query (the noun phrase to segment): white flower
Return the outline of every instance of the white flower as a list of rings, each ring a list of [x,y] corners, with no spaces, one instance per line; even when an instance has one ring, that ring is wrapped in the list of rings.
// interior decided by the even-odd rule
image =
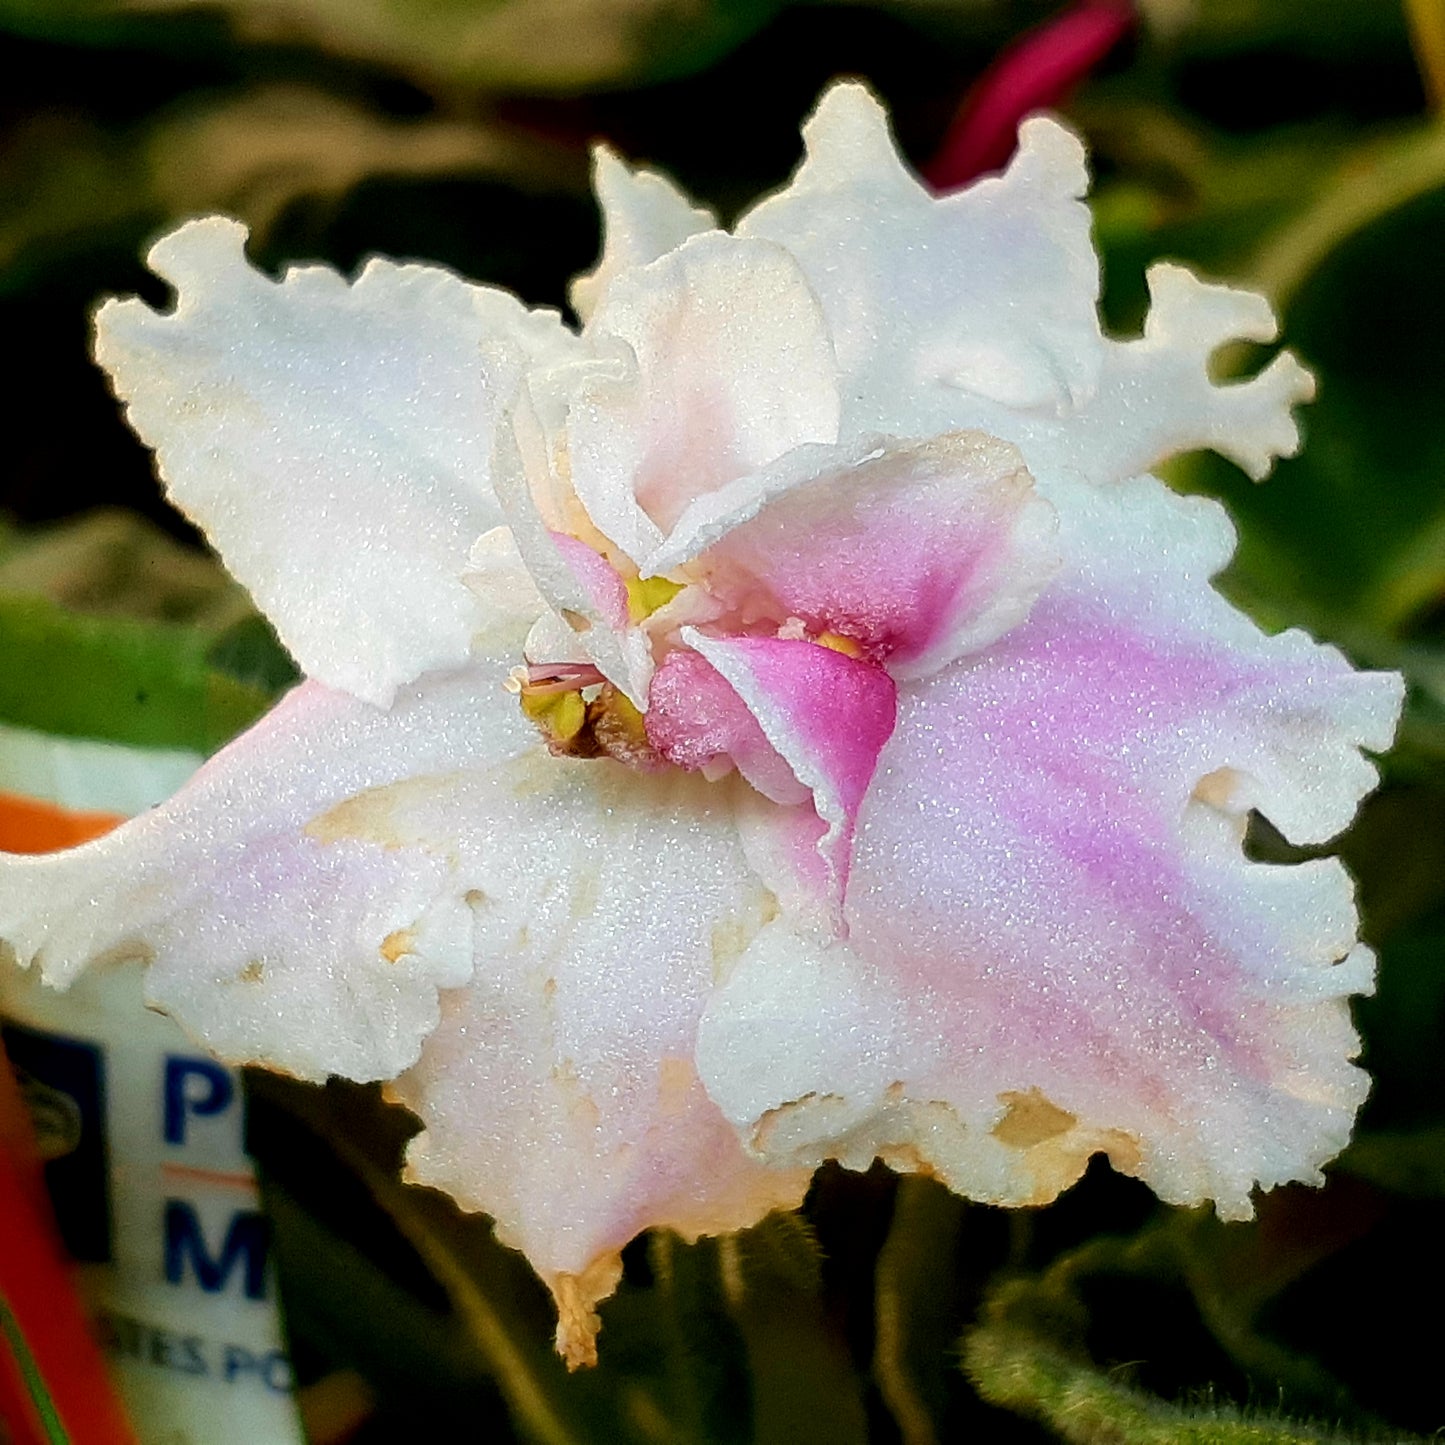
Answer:
[[[1050,120],[1028,121],[1008,173],[936,201],[904,170],[869,94],[841,84],[820,102],[797,176],[725,234],[659,176],[598,157],[606,253],[574,292],[584,329],[433,268],[371,261],[353,283],[311,266],[273,282],[247,266],[235,222],[193,221],[155,245],[150,262],[179,293],[168,314],[128,299],[101,309],[97,350],[171,489],[269,615],[309,679],[165,806],[72,854],[8,863],[0,876],[0,933],[59,986],[98,959],[145,953],[151,996],[221,1054],[316,1078],[386,1079],[427,1126],[410,1151],[410,1175],[492,1215],[555,1290],[570,1359],[591,1357],[595,1302],[615,1284],[619,1248],[644,1227],[723,1231],[797,1200],[819,1160],[929,1169],[969,1197],[1009,1204],[1048,1201],[1100,1150],[1167,1199],[1247,1216],[1253,1186],[1311,1179],[1344,1143],[1365,1088],[1345,1000],[1371,983],[1346,874],[1336,861],[1267,867],[1242,856],[1245,812],[1256,807],[1295,843],[1321,844],[1342,830],[1375,774],[1358,750],[1388,747],[1400,704],[1398,678],[1361,673],[1296,631],[1268,638],[1212,590],[1234,535],[1215,503],[1173,495],[1146,470],[1172,453],[1209,445],[1258,475],[1298,443],[1289,408],[1309,395],[1309,376],[1285,354],[1249,382],[1215,385],[1207,364],[1221,344],[1275,334],[1265,302],[1158,265],[1142,339],[1100,334],[1081,146]]]

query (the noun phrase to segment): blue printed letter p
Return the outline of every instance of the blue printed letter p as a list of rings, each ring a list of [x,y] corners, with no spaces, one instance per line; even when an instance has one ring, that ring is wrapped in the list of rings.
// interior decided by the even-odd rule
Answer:
[[[164,1087],[164,1139],[167,1144],[184,1144],[188,1117],[216,1115],[228,1108],[234,1096],[234,1080],[226,1068],[210,1060],[202,1058],[168,1055],[166,1059]]]

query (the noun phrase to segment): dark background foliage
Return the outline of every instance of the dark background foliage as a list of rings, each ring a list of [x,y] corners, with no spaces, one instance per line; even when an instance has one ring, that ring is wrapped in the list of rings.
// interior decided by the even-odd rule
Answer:
[[[1212,457],[1176,464],[1170,481],[1225,498],[1241,525],[1241,551],[1220,585],[1266,626],[1304,625],[1368,665],[1403,668],[1412,685],[1409,712],[1382,786],[1342,844],[1381,963],[1379,990],[1357,1010],[1375,1086],[1356,1138],[1321,1190],[1277,1190],[1247,1226],[1168,1208],[1100,1163],[1055,1206],[1012,1214],[961,1202],[927,1179],[823,1170],[802,1213],[692,1247],[664,1234],[633,1245],[622,1290],[605,1308],[602,1367],[568,1378],[550,1353],[550,1306],[524,1263],[439,1197],[396,1184],[395,1161],[410,1124],[364,1089],[253,1081],[251,1144],[265,1171],[296,1357],[314,1439],[767,1442],[1396,1440],[1445,1428],[1434,1315],[1445,1288],[1445,773],[1445,129],[1427,93],[1443,81],[1439,51],[1392,0],[1158,0],[1068,107],[1094,153],[1107,317],[1125,331],[1141,320],[1144,264],[1166,254],[1268,291],[1321,384],[1305,451],[1260,488]],[[164,296],[139,259],[147,239],[186,214],[223,209],[249,221],[259,264],[321,258],[347,269],[372,252],[432,259],[552,305],[598,247],[585,150],[594,137],[665,168],[726,216],[793,167],[799,121],[830,76],[864,75],[890,105],[904,151],[927,161],[968,88],[1002,48],[1054,8],[1034,0],[892,0],[842,5],[756,0],[646,0],[616,13],[589,0],[0,0],[0,331],[12,361],[0,403],[6,531],[0,551],[0,718],[56,732],[212,748],[261,710],[292,674],[266,627],[203,561],[87,356],[89,311],[113,291]],[[85,533],[86,583],[52,559],[68,545],[53,526],[101,505],[147,518],[182,544],[175,549],[112,519]],[[1296,857],[1261,823],[1250,841],[1261,857]]]

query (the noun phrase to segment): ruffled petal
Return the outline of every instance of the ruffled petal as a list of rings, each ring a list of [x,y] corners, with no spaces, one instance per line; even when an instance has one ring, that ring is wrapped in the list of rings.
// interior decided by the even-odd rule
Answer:
[[[603,217],[604,247],[596,269],[573,280],[568,294],[573,307],[584,322],[595,312],[612,280],[625,270],[646,265],[679,246],[691,236],[715,228],[717,219],[708,208],[695,206],[667,177],[651,169],[630,167],[605,145],[598,145],[593,152],[593,186]]]
[[[813,810],[827,827],[816,844],[827,864],[833,898],[840,902],[848,879],[848,860],[857,814],[895,721],[897,690],[892,678],[882,668],[809,641],[759,637],[710,638],[691,628],[683,630],[684,639],[731,687],[755,719],[765,738],[811,795]]]
[[[551,618],[542,623],[537,638],[555,655],[533,661],[560,662],[578,655],[590,661],[640,709],[644,704],[653,666],[651,645],[645,633],[630,626],[619,608],[618,588],[625,604],[625,586],[609,584],[603,574],[611,570],[603,557],[560,526],[561,517],[550,517],[539,502],[538,477],[548,478],[547,435],[526,392],[515,401],[509,422],[499,429],[493,458],[495,490],[516,545],[535,586],[551,610]]]
[[[538,747],[536,736],[502,686],[511,655],[541,604],[512,556],[510,571],[513,609],[494,636],[496,656],[459,672],[431,674],[400,692],[388,711],[312,682],[300,686],[257,726],[217,755],[170,801],[80,849],[40,858],[6,858],[0,872],[0,932],[22,964],[39,965],[48,984],[63,987],[85,967],[123,956],[148,958],[147,996],[226,1059],[264,1063],[309,1079],[339,1072],[358,1079],[389,1078],[416,1060],[421,1041],[438,1020],[437,989],[460,986],[471,974],[471,914],[448,860],[424,848],[399,851],[338,836],[317,822],[318,816],[369,788],[467,765],[499,762]]]
[[[827,91],[804,129],[807,157],[787,188],[751,209],[738,223],[738,235],[775,240],[796,257],[822,302],[846,384],[846,436],[872,431],[921,436],[973,426],[1008,438],[980,420],[935,424],[941,410],[967,396],[979,402],[981,418],[995,409],[1058,412],[1093,393],[1103,354],[1097,318],[1098,267],[1090,241],[1090,215],[1080,199],[1088,186],[1080,142],[1056,123],[1034,120],[1022,127],[1018,153],[1005,174],[937,200],[907,170],[896,151],[882,107],[862,85],[844,82]]]
[[[900,679],[926,674],[963,653],[988,644],[1020,621],[1057,565],[1052,507],[1038,497],[1016,449],[978,433],[957,433],[915,444],[869,438],[849,448],[803,447],[760,476],[738,481],[691,505],[647,571],[668,571],[684,562],[745,621],[800,619],[814,631],[846,636]]]
[[[1098,1149],[1174,1203],[1215,1199],[1226,1216],[1248,1215],[1252,1185],[1318,1179],[1318,1166],[1342,1148],[1367,1081],[1348,1061],[1357,1048],[1345,999],[1370,985],[1369,951],[1358,948],[1350,881],[1335,861],[1271,868],[1243,857],[1243,808],[1257,806],[1294,838],[1317,842],[1341,828],[1374,774],[1357,750],[1387,746],[1401,703],[1397,677],[1352,673],[1342,657],[1296,633],[1266,638],[1206,585],[1230,551],[1230,528],[1217,507],[1143,479],[1106,492],[1082,484],[1060,509],[1069,570],[1020,626],[989,649],[900,690],[898,719],[858,818],[846,906],[848,946],[775,939],[741,962],[712,1005],[699,1059],[708,1089],[766,1158],[782,1163],[833,1155],[864,1164],[875,1152],[904,1167],[932,1167],[960,1192],[1001,1203],[1044,1202],[1073,1180]],[[806,1038],[869,1040],[840,1049],[836,1070]],[[786,1035],[804,1033],[787,1059]]]
[[[1064,571],[1050,589],[1034,632],[1034,613],[1019,631],[1019,654],[1009,650],[1015,634],[1002,640],[1000,657],[1018,673],[1017,685],[1041,690],[1037,719],[1052,693],[1079,685],[1092,694],[1078,697],[1079,717],[1059,715],[1055,726],[1103,741],[1129,758],[1131,774],[1165,807],[1176,808],[1192,792],[1239,816],[1256,807],[1292,842],[1324,844],[1348,826],[1360,799],[1377,784],[1376,769],[1359,751],[1384,752],[1392,742],[1404,692],[1398,674],[1356,672],[1336,649],[1319,645],[1298,629],[1268,636],[1210,585],[1234,552],[1235,530],[1222,506],[1208,499],[1179,497],[1152,477],[1138,477],[1111,489],[1059,482],[1049,490],[1057,512]],[[1023,722],[1029,705],[1020,693],[1016,720]],[[1099,683],[1108,677],[1115,685],[1101,693]]]
[[[714,978],[744,950],[769,913],[772,901],[743,858],[731,820],[732,785],[681,773],[641,775],[609,761],[577,762],[529,755],[503,767],[407,784],[371,796],[352,822],[358,840],[443,849],[471,896],[476,923],[476,970],[471,984],[444,997],[443,1022],[393,1092],[427,1124],[409,1151],[409,1175],[495,1217],[501,1238],[522,1249],[559,1296],[567,1351],[587,1359],[586,1319],[592,1302],[616,1283],[615,1252],[646,1227],[667,1226],[694,1235],[741,1227],[775,1207],[796,1205],[807,1185],[807,1172],[768,1169],[751,1160],[698,1082],[692,1061],[697,1021]]]
[[[251,267],[244,257],[245,227],[214,217],[189,223],[156,244],[149,262],[179,292],[175,310],[159,314],[137,299],[108,302],[97,315],[96,359],[109,371],[133,427],[155,451],[172,500],[205,530],[231,570],[248,588],[309,677],[381,705],[424,670],[460,664],[482,619],[461,575],[470,543],[501,519],[488,482],[491,423],[528,361],[563,350],[567,338],[555,314],[530,312],[501,291],[473,286],[438,268],[371,260],[351,283],[323,266],[294,267],[277,283]]]
[[[737,233],[776,240],[796,256],[823,303],[844,378],[845,438],[878,431],[921,436],[973,428],[1016,444],[1040,483],[1059,475],[1105,482],[1128,478],[1181,451],[1215,447],[1257,478],[1299,445],[1291,408],[1313,394],[1309,374],[1287,353],[1245,382],[1215,383],[1207,373],[1211,356],[1230,341],[1273,341],[1277,328],[1263,298],[1201,282],[1178,266],[1156,265],[1149,276],[1153,306],[1141,339],[1117,341],[1103,337],[1096,312],[1098,274],[1090,239],[1083,150],[1076,138],[1052,120],[1037,117],[1020,127],[1018,152],[1006,172],[943,199],[933,199],[902,165],[877,102],[858,85],[844,84],[826,93],[804,131],[808,156],[788,187],[743,217]]]
[[[1279,330],[1269,303],[1259,295],[1203,282],[1180,266],[1159,262],[1147,274],[1151,305],[1141,339],[1109,342],[1097,395],[1072,427],[1040,431],[1034,444],[1053,470],[1067,470],[1077,449],[1089,457],[1086,474],[1101,480],[1128,477],[1188,451],[1211,448],[1234,461],[1256,481],[1265,477],[1277,458],[1295,455],[1301,439],[1291,408],[1314,397],[1313,378],[1290,352],[1281,353],[1253,378],[1219,385],[1209,375],[1210,360],[1223,346],[1242,341],[1265,343],[1275,340]]]
[[[769,739],[757,717],[730,681],[699,651],[688,648],[671,652],[652,680],[645,719],[648,741],[660,756],[676,766],[717,780],[734,768],[769,801],[787,806],[803,803],[811,795],[788,762]]]
[[[1097,1151],[1173,1204],[1215,1202],[1224,1218],[1249,1217],[1253,1185],[1320,1181],[1319,1167],[1343,1147],[1369,1082],[1348,1060],[1358,1051],[1346,997],[1371,987],[1369,950],[1351,947],[1355,925],[1349,881],[1333,861],[1282,868],[1246,863],[1231,820],[1196,802],[1176,829],[1178,852],[1133,850],[1123,863],[1139,869],[1138,894],[1164,887],[1165,896],[1127,899],[1092,880],[1080,899],[1078,861],[1044,854],[1035,841],[1012,861],[1002,855],[1028,841],[1010,833],[983,850],[983,864],[954,871],[920,865],[912,883],[891,874],[889,906],[911,914],[889,929],[872,900],[852,901],[877,886],[876,859],[855,855],[848,945],[784,933],[754,947],[715,995],[700,1033],[699,1068],[709,1091],[762,1157],[779,1166],[834,1158],[859,1169],[878,1156],[898,1169],[928,1169],[967,1197],[1005,1205],[1044,1204],[1077,1179]],[[878,840],[911,867],[922,845],[894,828]],[[920,814],[920,829],[968,799],[949,792]]]
[[[762,467],[799,444],[836,440],[840,407],[834,358],[818,302],[794,259],[776,245],[713,233],[695,237],[651,265],[616,276],[587,331],[587,340],[614,363],[577,379],[567,416],[567,456],[572,486],[594,523],[636,562],[650,554],[691,499]]]

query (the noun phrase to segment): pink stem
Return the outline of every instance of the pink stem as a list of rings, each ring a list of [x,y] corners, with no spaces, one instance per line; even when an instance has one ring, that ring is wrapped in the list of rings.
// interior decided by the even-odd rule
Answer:
[[[924,177],[938,191],[954,190],[983,173],[1001,169],[1014,151],[1019,123],[1030,113],[1059,105],[1134,27],[1137,18],[1131,0],[1079,0],[1076,4],[1024,35],[1003,51],[968,91],[934,157],[923,168]]]

